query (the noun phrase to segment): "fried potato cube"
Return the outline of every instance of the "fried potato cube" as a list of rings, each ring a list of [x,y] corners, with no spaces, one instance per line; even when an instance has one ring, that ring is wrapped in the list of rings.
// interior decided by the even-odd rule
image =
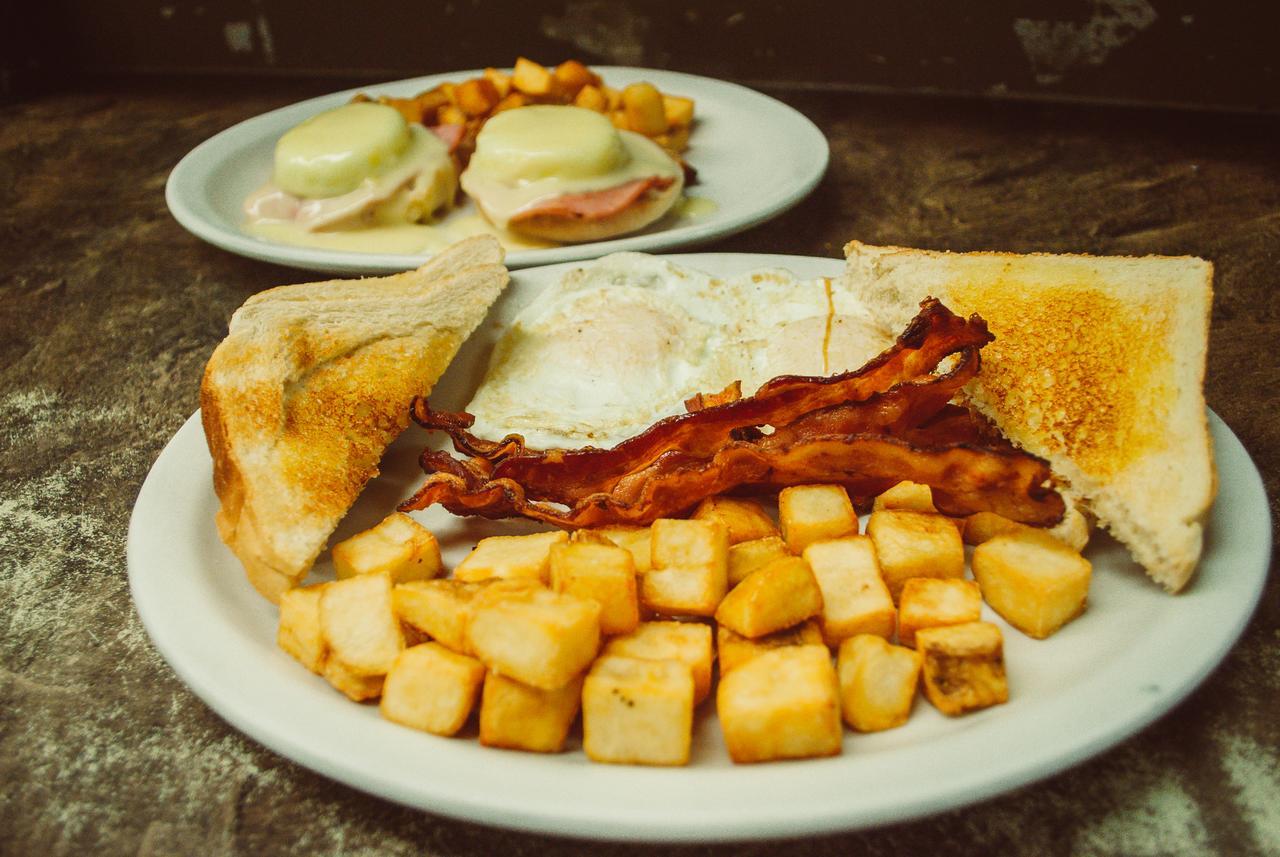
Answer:
[[[599,87],[588,84],[579,89],[574,97],[573,104],[576,106],[602,113],[607,110],[607,100]]]
[[[689,127],[678,128],[653,136],[653,140],[669,152],[677,155],[683,152],[688,146],[690,131]]]
[[[692,99],[678,96],[663,95],[662,100],[665,120],[668,128],[686,128],[692,124],[694,113],[694,103]]]
[[[618,546],[626,549],[631,553],[638,574],[646,573],[652,566],[651,539],[651,527],[639,527],[623,525],[613,525],[587,530],[578,530],[573,536],[588,539],[600,537]]]
[[[622,106],[622,94],[620,90],[602,84],[600,87],[602,93],[605,97],[607,110],[611,113],[616,111],[620,111]]]
[[[493,112],[497,113],[512,109],[523,107],[530,103],[529,99],[523,93],[512,91],[502,98],[494,108]]]
[[[688,763],[691,748],[694,699],[694,681],[687,664],[674,660],[655,660],[608,655],[598,659],[587,675],[582,691],[583,747],[587,756],[594,761],[619,764],[683,765]]]
[[[480,710],[479,741],[486,746],[535,752],[552,753],[561,751],[572,724],[579,710],[582,694],[583,676],[576,677],[560,688],[552,690],[539,689],[490,671],[485,677]]]
[[[811,645],[823,645],[824,641],[817,620],[811,619],[793,627],[755,639],[747,638],[722,625],[717,627],[716,637],[717,657],[722,675],[764,653],[773,649],[788,646]]]
[[[741,498],[712,496],[704,499],[699,505],[691,517],[698,520],[719,521],[726,527],[730,546],[779,534],[778,527],[760,504],[752,500]]]
[[[361,702],[378,697],[382,692],[385,675],[362,675],[355,672],[338,658],[331,656],[326,659],[323,668],[322,675],[332,686],[354,701]]]
[[[519,536],[494,536],[481,539],[474,549],[454,570],[454,578],[459,580],[474,581],[496,578],[521,578],[538,580],[545,585],[549,582],[549,556],[552,545],[568,541],[568,533],[558,530]]]
[[[587,667],[595,656],[600,644],[599,605],[573,596],[532,588],[521,591],[510,591],[478,597],[467,627],[467,637],[470,649],[489,669],[541,689],[550,690],[564,686]]]
[[[422,120],[425,124],[435,124],[439,110],[450,103],[449,96],[442,90],[438,88],[420,93],[414,98],[421,112]]]
[[[601,606],[600,621],[601,634],[608,635],[624,634],[634,630],[639,623],[639,607],[635,567],[631,552],[612,544],[592,544],[580,542],[553,544],[550,553],[551,588],[555,591],[566,593],[597,602]]]
[[[932,498],[932,489],[927,485],[909,481],[903,481],[896,484],[875,498],[873,505],[873,510],[887,509],[897,509],[931,513],[938,513]]]
[[[321,629],[332,658],[339,660],[353,674],[363,676],[385,676],[403,647],[404,643],[399,621],[393,609],[391,577],[386,574],[369,574],[329,583],[322,590],[320,600]]]
[[[609,639],[604,645],[602,655],[613,655],[654,660],[676,660],[688,665],[694,680],[696,705],[709,696],[714,655],[711,627],[697,622],[653,621],[642,623],[632,633]]]
[[[601,81],[600,77],[592,72],[579,61],[571,59],[561,63],[555,68],[553,73],[555,90],[571,100],[581,89],[589,85],[598,86]]]
[[[712,616],[727,590],[727,565],[728,541],[726,529],[716,522],[696,520],[658,519],[651,527],[651,569],[641,577],[641,602],[647,608],[663,615],[685,615]]]
[[[339,580],[362,574],[388,573],[394,583],[433,578],[442,574],[443,568],[438,542],[432,533],[407,514],[397,512],[390,515],[374,527],[357,534],[335,545],[331,551],[336,576]]]
[[[859,634],[873,634],[887,639],[893,636],[896,614],[893,601],[883,580],[872,539],[864,535],[852,535],[838,539],[815,542],[805,549],[804,555],[822,593],[823,609],[819,618],[825,643],[834,648],[846,639]]]
[[[964,519],[963,537],[966,544],[979,545],[997,536],[1022,533],[1039,533],[1051,535],[1078,553],[1087,545],[1090,535],[1090,523],[1076,506],[1069,505],[1062,521],[1050,529],[1041,529],[1017,522],[991,512],[978,512]]]
[[[837,678],[828,649],[820,644],[777,648],[758,656],[721,677],[717,693],[717,710],[729,753],[735,763],[837,755],[841,752],[842,736]]]
[[[964,547],[958,530],[951,520],[942,516],[905,510],[885,509],[873,512],[868,520],[867,534],[873,540],[884,580],[896,603],[905,581],[915,577],[960,578],[964,576]]]
[[[652,84],[642,82],[629,85],[622,90],[622,106],[626,116],[627,126],[630,130],[647,135],[655,135],[667,130],[667,121],[661,94]]]
[[[965,579],[911,578],[904,583],[899,606],[898,619],[898,639],[902,646],[915,647],[915,637],[918,630],[929,627],[938,627],[978,621],[981,616],[982,598],[978,583]]]
[[[401,621],[459,654],[469,654],[466,648],[466,626],[471,604],[478,593],[485,588],[485,582],[468,582],[452,579],[416,581],[398,585],[393,590],[393,607]]]
[[[327,653],[327,646],[321,629],[320,606],[321,593],[327,584],[317,584],[288,590],[282,593],[279,605],[279,620],[277,639],[278,646],[296,659],[309,670],[318,674],[322,673]]]
[[[922,655],[914,650],[893,645],[878,635],[863,634],[849,638],[840,645],[837,662],[843,720],[853,729],[860,732],[884,731],[907,723],[913,705],[923,661]]]
[[[838,485],[804,485],[785,488],[779,494],[778,501],[782,535],[792,553],[801,554],[808,545],[816,541],[835,538],[858,533],[858,518],[845,488]]]
[[[518,57],[515,63],[512,76],[512,87],[517,91],[528,95],[539,96],[544,96],[552,92],[553,82],[553,73],[543,66],[524,57]]]
[[[822,592],[807,562],[799,557],[787,557],[776,561],[750,575],[731,591],[722,600],[715,614],[717,622],[744,636],[753,639],[791,627],[822,612],[823,604]]]
[[[458,85],[455,90],[454,97],[459,108],[469,116],[474,117],[484,116],[498,103],[501,97],[493,83],[485,77],[480,77],[468,80]]]
[[[781,536],[770,536],[740,543],[729,546],[727,576],[729,588],[734,587],[752,573],[779,559],[791,556]]]
[[[943,713],[952,716],[1006,702],[1009,696],[1003,657],[1002,636],[999,627],[991,623],[979,621],[965,624],[921,629],[916,634],[917,650],[923,657],[922,671],[924,692],[929,701]]]
[[[628,120],[626,112],[620,108],[609,113],[608,117],[613,125],[620,130],[631,130],[628,124]]]
[[[441,736],[453,736],[466,723],[485,675],[484,666],[476,659],[455,653],[437,643],[429,642],[403,650],[386,676],[380,706],[382,715],[393,722]]]
[[[408,124],[422,122],[423,110],[415,99],[392,98],[384,96],[378,98],[378,103],[396,109]]]
[[[505,97],[510,93],[512,85],[512,79],[510,74],[496,68],[489,67],[484,69],[483,75],[490,83],[494,88],[500,99]]]
[[[1011,624],[1029,636],[1039,639],[1047,638],[1085,609],[1091,577],[1091,563],[1077,552],[1046,533],[1030,530],[997,536],[975,547],[972,560],[973,571],[983,597],[991,607]]]
[[[441,107],[437,114],[437,124],[446,124],[465,125],[467,121],[467,115],[461,108],[454,104],[449,104]]]

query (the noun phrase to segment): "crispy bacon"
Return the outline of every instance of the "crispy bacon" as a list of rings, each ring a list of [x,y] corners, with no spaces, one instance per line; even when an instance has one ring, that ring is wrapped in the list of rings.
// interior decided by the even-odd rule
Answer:
[[[570,528],[616,523],[643,523],[681,513],[705,497],[746,488],[762,490],[803,483],[839,482],[855,496],[874,496],[904,478],[932,486],[939,510],[956,515],[986,510],[1028,523],[1051,524],[1060,518],[1064,504],[1050,486],[1048,464],[1015,449],[962,408],[947,404],[979,370],[979,349],[992,339],[981,317],[960,318],[931,298],[893,346],[856,371],[828,377],[779,376],[752,395],[741,399],[732,387],[717,395],[695,397],[686,404],[690,412],[669,417],[611,449],[530,451],[517,434],[494,442],[469,434],[471,416],[432,411],[425,399],[414,402],[413,418],[426,428],[446,432],[465,459],[430,449],[420,459],[428,480],[401,508],[418,510],[439,502],[455,514],[500,518],[520,515]],[[944,372],[938,366],[954,354]]]

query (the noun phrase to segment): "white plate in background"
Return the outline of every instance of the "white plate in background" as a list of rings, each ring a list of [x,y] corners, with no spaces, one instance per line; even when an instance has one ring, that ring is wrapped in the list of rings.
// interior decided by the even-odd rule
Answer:
[[[605,241],[509,252],[506,262],[512,268],[592,258],[621,250],[654,251],[705,242],[748,229],[793,207],[817,185],[826,169],[830,152],[825,137],[811,121],[782,102],[737,84],[699,76],[659,70],[603,66],[594,68],[609,85],[621,88],[635,81],[650,81],[663,92],[694,98],[696,121],[685,158],[698,170],[698,182],[685,193],[714,202],[715,211],[693,218],[667,216],[639,233]],[[346,103],[357,93],[408,97],[447,81],[461,81],[482,73],[471,70],[358,87],[274,110],[226,129],[193,149],[171,172],[165,189],[168,208],[183,227],[201,239],[239,255],[283,265],[319,271],[359,274],[392,273],[418,267],[428,255],[362,253],[294,246],[270,241],[243,232],[242,201],[270,177],[274,146],[282,134],[310,116]]]
[[[180,429],[155,462],[135,504],[128,539],[129,580],[140,615],[157,648],[194,692],[231,724],[273,750],[333,779],[412,807],[487,824],[563,835],[653,841],[699,841],[799,836],[896,822],[976,802],[1080,763],[1139,730],[1178,703],[1216,667],[1242,632],[1263,589],[1270,557],[1271,520],[1259,473],[1235,436],[1216,416],[1210,415],[1221,491],[1207,523],[1205,553],[1189,590],[1172,597],[1148,580],[1116,543],[1098,536],[1087,552],[1095,568],[1087,612],[1046,641],[1031,640],[983,609],[1004,631],[1010,698],[1008,704],[950,720],[920,700],[906,727],[870,735],[845,733],[844,754],[834,758],[741,766],[730,764],[710,701],[698,710],[691,766],[665,769],[591,764],[575,744],[563,754],[540,755],[484,748],[473,738],[438,738],[381,720],[376,706],[351,703],[275,646],[277,609],[259,596],[215,531],[210,461],[197,413]],[[571,266],[515,271],[511,285],[439,383],[431,401],[442,409],[459,408],[468,401],[494,341],[522,305]],[[426,435],[415,426],[384,457],[384,474],[367,488],[335,538],[342,538],[381,519],[423,479],[415,461]],[[842,264],[832,259],[726,254],[671,256],[675,262],[723,276],[759,267],[787,267],[801,277],[836,275]],[[532,524],[465,520],[435,508],[412,514],[436,533],[451,568],[482,535],[540,529]],[[327,558],[316,569],[321,578],[331,573]]]

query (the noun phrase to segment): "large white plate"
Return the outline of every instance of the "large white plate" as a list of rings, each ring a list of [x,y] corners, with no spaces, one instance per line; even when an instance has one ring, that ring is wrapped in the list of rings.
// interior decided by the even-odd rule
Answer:
[[[710,199],[718,206],[714,212],[697,218],[668,217],[638,234],[607,241],[511,252],[506,263],[513,268],[592,258],[620,250],[649,251],[687,246],[742,231],[781,213],[803,199],[821,179],[830,157],[827,141],[814,124],[794,109],[759,92],[725,81],[668,71],[602,66],[598,70],[611,86],[648,80],[664,92],[688,96],[696,100],[696,124],[687,157],[698,172],[699,182],[688,190],[689,195]],[[313,270],[351,273],[393,273],[421,265],[424,255],[356,253],[285,245],[252,236],[242,231],[242,200],[270,177],[273,147],[283,132],[316,113],[346,103],[358,92],[410,96],[448,80],[463,80],[481,72],[472,70],[367,86],[315,98],[246,120],[212,137],[191,151],[172,171],[166,187],[166,200],[173,215],[187,230],[206,241],[237,254],[274,263]]]
[[[159,650],[193,691],[231,724],[283,755],[346,784],[425,810],[496,825],[569,835],[671,841],[804,835],[897,821],[962,805],[1051,774],[1100,752],[1141,728],[1182,699],[1218,664],[1243,629],[1261,592],[1270,556],[1270,518],[1260,476],[1239,441],[1216,416],[1211,416],[1221,491],[1209,520],[1204,558],[1190,590],[1172,598],[1149,581],[1118,546],[1102,537],[1088,551],[1095,570],[1088,611],[1048,641],[1034,641],[1004,626],[1011,698],[1009,704],[951,720],[921,702],[906,727],[873,735],[846,734],[844,755],[829,759],[735,767],[728,760],[710,702],[699,712],[691,767],[662,770],[590,764],[576,747],[563,754],[544,756],[482,748],[476,740],[438,738],[384,722],[375,707],[352,704],[274,646],[276,609],[256,594],[215,531],[211,466],[197,413],[181,428],[156,461],[137,499],[129,531],[128,560],[132,592],[143,621]],[[444,408],[466,403],[492,342],[520,305],[569,266],[515,272],[512,284],[437,387],[432,400]],[[415,463],[424,434],[411,428],[384,459],[384,474],[368,488],[339,532],[340,537],[372,524],[415,488],[422,476]],[[804,277],[837,273],[840,262],[802,257],[697,254],[673,257],[684,264],[723,275],[763,266],[783,266]],[[530,525],[466,521],[436,509],[414,514],[440,536],[447,563],[456,563],[481,535],[531,530]]]

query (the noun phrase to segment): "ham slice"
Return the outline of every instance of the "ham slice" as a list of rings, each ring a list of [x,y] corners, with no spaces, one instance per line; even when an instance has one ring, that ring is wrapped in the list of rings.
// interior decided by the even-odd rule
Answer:
[[[463,138],[466,128],[463,124],[442,124],[440,125],[428,126],[428,129],[438,137],[447,147],[450,154],[454,153]]]
[[[601,220],[614,216],[632,204],[650,190],[664,190],[672,184],[674,179],[666,177],[653,176],[637,179],[611,188],[581,193],[567,194],[537,202],[519,212],[511,218],[510,223],[517,223],[539,217],[557,217],[584,220]]]

